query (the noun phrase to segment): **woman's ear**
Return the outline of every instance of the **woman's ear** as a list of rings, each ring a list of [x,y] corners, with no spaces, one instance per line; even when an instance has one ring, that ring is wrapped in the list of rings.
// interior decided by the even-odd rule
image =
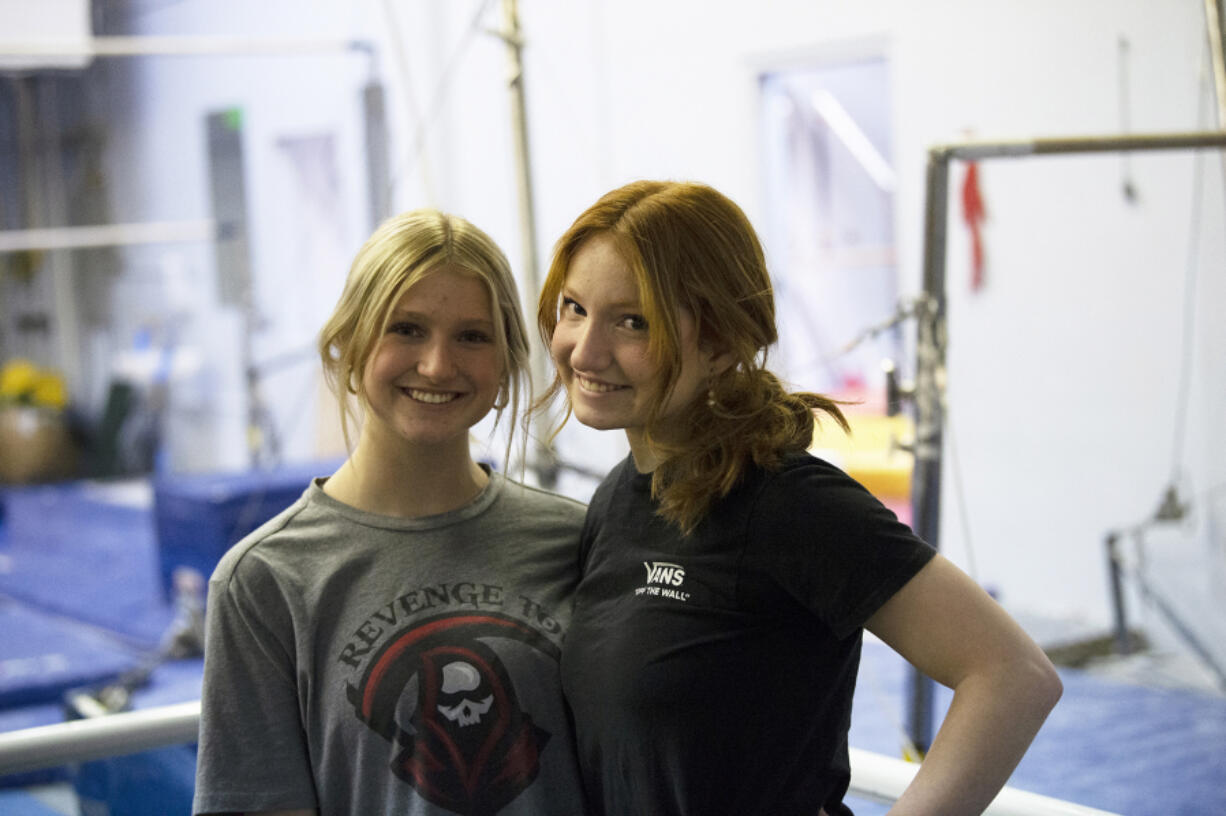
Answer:
[[[720,375],[729,368],[735,364],[735,357],[720,340],[719,336],[714,336],[700,327],[698,334],[698,350],[707,370],[708,376],[712,377]]]
[[[717,376],[722,374],[736,362],[731,352],[724,351],[718,352],[713,352],[703,348],[703,352],[707,357],[707,366],[710,376]]]

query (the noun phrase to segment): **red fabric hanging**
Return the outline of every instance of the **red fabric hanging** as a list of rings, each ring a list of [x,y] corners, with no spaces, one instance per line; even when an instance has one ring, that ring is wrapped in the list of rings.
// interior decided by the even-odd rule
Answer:
[[[962,199],[963,218],[971,233],[972,264],[971,287],[972,291],[977,291],[982,287],[984,278],[984,251],[981,232],[981,223],[986,220],[986,210],[979,184],[978,163],[970,160],[966,165],[966,172],[961,191]]]

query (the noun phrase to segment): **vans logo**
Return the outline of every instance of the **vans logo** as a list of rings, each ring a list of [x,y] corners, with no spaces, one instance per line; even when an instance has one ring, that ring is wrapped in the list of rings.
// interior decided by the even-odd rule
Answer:
[[[669,586],[681,586],[685,576],[685,570],[681,565],[665,562],[643,562],[647,572],[647,583]]]
[[[690,597],[690,592],[679,589],[686,576],[685,568],[678,564],[667,562],[642,562],[647,574],[646,583],[633,591],[636,596],[666,598],[684,602],[688,601]]]

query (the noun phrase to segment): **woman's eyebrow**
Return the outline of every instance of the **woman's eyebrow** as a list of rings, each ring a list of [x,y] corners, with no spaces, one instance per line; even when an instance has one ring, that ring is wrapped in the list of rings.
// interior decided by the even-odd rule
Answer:
[[[641,304],[639,299],[635,298],[604,304],[607,310],[616,311],[631,311],[636,312],[641,310]],[[562,297],[570,299],[582,304],[585,299],[577,295],[570,289],[564,288],[561,293]]]
[[[413,320],[425,322],[431,319],[430,313],[420,312],[403,309],[394,309],[390,316],[391,319],[408,320]],[[464,325],[469,325],[486,326],[491,327],[495,325],[492,319],[485,317],[475,317],[461,318],[458,322]]]

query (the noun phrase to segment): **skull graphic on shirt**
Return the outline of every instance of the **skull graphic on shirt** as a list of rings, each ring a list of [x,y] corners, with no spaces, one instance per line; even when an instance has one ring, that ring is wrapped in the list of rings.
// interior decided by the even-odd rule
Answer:
[[[522,708],[505,664],[483,638],[537,645],[541,636],[519,621],[494,615],[449,615],[416,624],[392,637],[371,660],[361,684],[347,689],[359,719],[398,748],[390,769],[425,799],[454,812],[474,816],[494,815],[534,781],[540,769],[540,754],[550,737]]]

